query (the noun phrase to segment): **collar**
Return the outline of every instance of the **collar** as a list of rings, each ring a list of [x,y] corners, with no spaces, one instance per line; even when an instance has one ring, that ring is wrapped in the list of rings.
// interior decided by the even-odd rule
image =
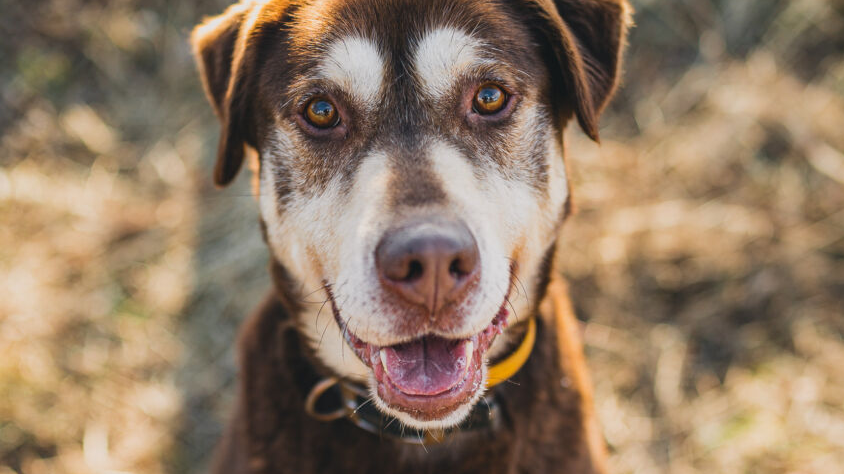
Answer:
[[[312,387],[305,400],[305,412],[317,420],[327,422],[345,418],[366,431],[388,438],[395,439],[408,444],[420,445],[440,443],[455,433],[481,430],[497,426],[500,420],[500,408],[495,396],[489,392],[476,403],[466,420],[454,427],[441,430],[422,430],[410,429],[404,426],[394,418],[384,414],[372,403],[370,394],[364,386],[352,381],[335,377],[328,377],[321,380]],[[536,337],[536,321],[533,317],[528,319],[525,334],[518,347],[506,357],[488,368],[487,390],[507,380],[516,374],[526,362],[532,352]],[[335,406],[333,410],[321,409],[327,404]]]
[[[536,322],[535,317],[530,317],[527,322],[528,326],[521,342],[515,351],[500,361],[489,367],[487,379],[487,389],[491,388],[507,380],[516,374],[526,362],[532,352],[534,346],[536,335]]]

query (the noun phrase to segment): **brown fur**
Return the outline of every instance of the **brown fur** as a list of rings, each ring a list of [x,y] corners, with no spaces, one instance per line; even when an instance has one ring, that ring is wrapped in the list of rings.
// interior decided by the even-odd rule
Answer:
[[[502,410],[503,422],[494,429],[457,433],[443,443],[424,448],[374,436],[345,420],[321,423],[305,414],[304,403],[309,387],[330,374],[301,335],[299,285],[278,260],[271,263],[276,289],[242,328],[239,344],[241,375],[237,408],[215,456],[214,473],[393,473],[416,472],[550,473],[587,474],[604,472],[605,449],[593,412],[591,391],[577,326],[564,282],[554,277],[552,245],[538,273],[532,276],[530,301],[541,301],[532,311],[539,316],[536,346],[526,365],[508,382],[491,390]],[[280,105],[293,98],[297,80],[332,36],[367,24],[375,12],[388,12],[396,18],[380,18],[380,27],[393,25],[383,36],[387,53],[401,57],[408,32],[394,26],[410,24],[445,9],[465,25],[477,23],[476,33],[493,45],[516,45],[499,59],[511,63],[535,89],[537,101],[560,132],[573,116],[591,138],[598,140],[597,119],[616,87],[628,16],[627,0],[433,0],[424,3],[405,0],[327,0],[322,15],[331,20],[320,29],[299,17],[308,0],[278,0],[265,3],[242,2],[196,29],[192,37],[204,87],[222,124],[214,181],[221,186],[228,184],[240,169],[247,148],[261,150],[287,110]],[[373,140],[385,140],[397,150],[390,165],[401,171],[392,188],[393,209],[418,208],[442,199],[442,192],[417,153],[418,128],[433,127],[462,135],[466,156],[480,156],[479,149],[492,155],[491,165],[543,192],[548,163],[522,163],[520,169],[506,159],[506,146],[513,146],[505,124],[485,129],[490,137],[459,128],[469,126],[415,102],[412,87],[401,84],[403,58],[389,56],[394,76],[387,78],[396,88],[385,108],[398,111],[378,125],[365,116],[349,120],[348,140],[324,141],[303,150],[305,178],[314,189],[328,182],[331,173],[353,174],[359,152]],[[286,164],[277,164],[273,178],[280,211],[284,209],[287,187],[291,185]],[[551,137],[537,136],[531,146],[538,158]],[[559,227],[571,210],[570,195],[556,222]],[[270,157],[258,156],[253,166],[259,170]],[[496,155],[491,142],[501,143],[505,152]],[[513,249],[514,264],[524,248]],[[430,117],[446,117],[432,124]],[[318,265],[319,253],[310,257]]]

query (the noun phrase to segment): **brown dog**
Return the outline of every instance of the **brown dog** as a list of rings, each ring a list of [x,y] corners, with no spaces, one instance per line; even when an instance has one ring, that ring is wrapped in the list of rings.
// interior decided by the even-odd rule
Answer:
[[[217,453],[215,473],[416,472],[557,472],[573,474],[603,472],[604,449],[592,412],[591,397],[576,326],[564,286],[552,266],[558,231],[570,210],[570,196],[563,154],[563,129],[573,117],[590,137],[597,139],[597,119],[616,85],[628,17],[626,0],[272,0],[240,2],[197,28],[192,35],[204,85],[223,126],[214,178],[218,186],[228,185],[240,168],[247,149],[257,150],[259,201],[265,238],[271,250],[275,290],[246,324],[240,340],[241,383],[237,410]]]

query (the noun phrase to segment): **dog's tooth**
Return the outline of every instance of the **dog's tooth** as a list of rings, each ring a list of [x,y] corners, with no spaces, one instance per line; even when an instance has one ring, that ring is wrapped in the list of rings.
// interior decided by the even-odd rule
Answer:
[[[468,369],[472,361],[474,349],[474,344],[471,339],[464,342],[464,349],[466,357],[466,368]]]
[[[379,352],[381,364],[384,371],[387,372],[387,362],[386,355],[384,350],[379,351]]]

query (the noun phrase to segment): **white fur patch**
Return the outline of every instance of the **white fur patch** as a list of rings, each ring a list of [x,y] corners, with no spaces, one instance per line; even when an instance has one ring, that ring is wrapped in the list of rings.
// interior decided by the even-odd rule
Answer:
[[[370,108],[375,106],[384,81],[385,62],[376,43],[368,39],[356,36],[348,36],[340,39],[332,43],[328,48],[327,54],[320,64],[318,69],[321,77],[336,83],[340,87]]]
[[[448,92],[455,81],[473,69],[487,62],[482,55],[483,42],[458,29],[451,27],[439,27],[425,34],[418,43],[413,58],[415,71],[424,89],[435,96],[440,96]]]
[[[352,332],[359,336],[371,327],[382,334],[388,333],[391,322],[372,301],[380,290],[373,262],[374,247],[380,237],[385,213],[383,208],[389,179],[385,154],[374,151],[362,160],[356,176],[356,181],[349,194],[344,194],[341,178],[335,178],[322,192],[301,194],[297,191],[288,197],[288,203],[283,214],[279,214],[274,182],[273,159],[269,159],[263,168],[260,200],[261,212],[267,227],[267,235],[272,252],[302,285],[306,300],[302,302],[304,314],[300,316],[302,332],[309,338],[319,357],[333,372],[364,382],[371,372],[348,346],[339,327],[335,321],[327,293],[322,287],[324,279],[330,284],[341,315]],[[265,151],[265,156],[291,160],[295,149],[289,137],[293,135],[280,129],[275,135],[272,147]],[[304,178],[294,174],[289,178],[299,183]],[[319,263],[315,262],[313,252],[317,252]]]

